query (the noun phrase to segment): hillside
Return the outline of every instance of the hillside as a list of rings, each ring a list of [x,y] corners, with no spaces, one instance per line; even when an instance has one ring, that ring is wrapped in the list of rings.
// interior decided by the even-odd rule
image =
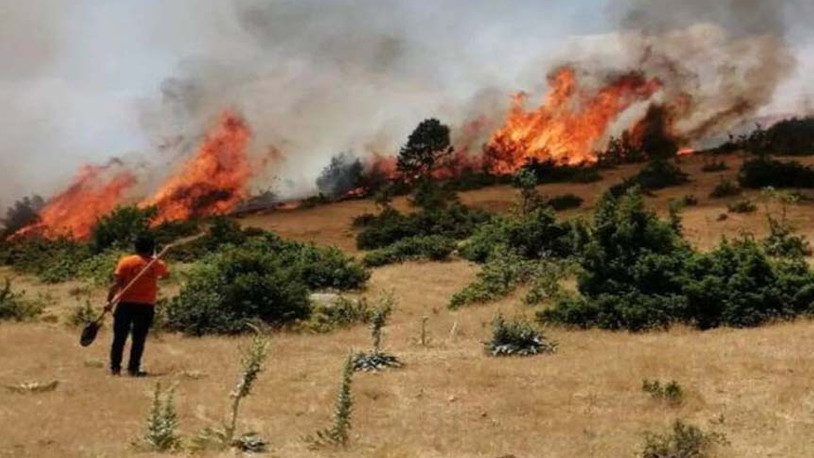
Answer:
[[[482,349],[497,311],[509,316],[532,314],[514,295],[491,304],[451,311],[446,308],[451,295],[473,279],[479,267],[460,259],[442,263],[407,263],[375,269],[364,295],[370,297],[392,290],[398,304],[385,332],[384,346],[406,363],[405,369],[355,376],[352,441],[347,450],[310,451],[301,439],[329,423],[343,359],[350,349],[366,349],[370,344],[369,332],[364,325],[319,336],[286,332],[273,335],[268,366],[242,411],[241,428],[255,430],[270,441],[270,456],[400,457],[632,457],[641,447],[644,431],[664,431],[676,417],[704,426],[718,418],[731,446],[722,449],[721,457],[810,457],[808,438],[814,437],[814,323],[806,319],[745,330],[724,328],[704,332],[678,327],[666,332],[634,333],[547,328],[544,335],[560,343],[558,353],[530,358],[488,358]],[[76,343],[78,332],[61,322],[42,321],[35,323],[0,323],[0,385],[59,380],[54,392],[23,395],[0,389],[0,457],[96,457],[153,456],[135,451],[129,444],[142,433],[155,382],[177,385],[177,406],[182,431],[187,438],[224,417],[238,368],[237,349],[244,338],[156,336],[148,343],[145,365],[155,376],[143,379],[111,378],[105,371],[110,332],[105,328],[92,348],[83,349]],[[681,168],[692,176],[689,184],[656,192],[647,204],[666,215],[669,201],[692,193],[700,203],[683,211],[685,235],[697,248],[708,249],[722,238],[745,230],[762,236],[768,230],[762,205],[752,214],[727,214],[727,204],[741,198],[713,199],[707,196],[723,177],[735,177],[741,158],[726,156],[728,171],[702,174],[703,157],[682,157]],[[361,199],[305,209],[247,216],[240,220],[241,225],[269,229],[286,238],[334,246],[356,254],[351,218],[375,209],[373,202]],[[598,197],[607,187],[636,172],[638,165],[603,172],[604,180],[592,184],[546,184],[538,189],[549,197],[571,192],[586,200],[582,208],[562,213],[566,218],[589,214]],[[0,277],[10,275],[31,294],[50,294],[52,302],[46,313],[60,320],[78,303],[71,291],[77,284],[46,285],[3,268]],[[463,203],[496,212],[507,212],[517,200],[515,189],[501,186],[461,193]],[[649,398],[641,389],[643,379],[676,380],[687,390],[685,403],[672,408]],[[805,201],[790,207],[789,218],[807,238],[814,239],[814,204]],[[428,345],[419,344],[422,318],[427,317]],[[749,191],[742,195],[760,203],[760,192]],[[93,296],[101,301],[104,292],[95,289]],[[163,292],[169,294],[178,286],[170,285]],[[403,198],[395,206],[408,209]]]

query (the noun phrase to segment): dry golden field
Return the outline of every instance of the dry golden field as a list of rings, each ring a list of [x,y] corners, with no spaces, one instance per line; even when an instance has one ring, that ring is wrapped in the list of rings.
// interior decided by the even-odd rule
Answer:
[[[369,347],[369,331],[362,326],[321,336],[289,333],[274,334],[268,365],[242,412],[241,429],[254,429],[271,442],[269,456],[290,457],[318,456],[399,458],[420,457],[633,457],[641,447],[644,430],[662,431],[677,417],[705,426],[709,420],[724,418],[722,430],[732,445],[719,451],[722,457],[814,457],[814,322],[803,320],[747,330],[723,329],[701,332],[684,328],[640,334],[545,329],[546,335],[560,344],[558,353],[527,358],[494,359],[484,355],[482,342],[488,338],[490,321],[499,310],[510,316],[532,312],[513,298],[451,312],[445,307],[451,294],[472,280],[478,268],[461,260],[444,263],[410,263],[375,269],[365,296],[393,290],[398,303],[385,337],[385,348],[405,360],[405,368],[376,374],[357,374],[354,379],[355,405],[351,446],[342,451],[310,451],[301,438],[329,424],[344,358],[349,350]],[[0,386],[29,381],[60,381],[54,392],[23,395],[0,389],[0,457],[114,457],[151,455],[135,451],[130,443],[142,433],[155,382],[177,385],[177,403],[183,435],[187,438],[224,417],[238,368],[237,349],[243,338],[189,338],[168,334],[150,337],[144,367],[155,375],[141,379],[109,377],[105,371],[110,334],[105,328],[92,348],[78,346],[78,330],[67,327],[61,320],[78,301],[70,295],[75,285],[44,286],[31,279],[16,279],[30,294],[49,293],[54,301],[46,313],[60,322],[0,323]],[[721,174],[701,174],[702,158],[683,158],[682,164],[694,181],[684,186],[661,191],[647,201],[664,213],[668,199],[694,193],[701,202],[683,213],[687,236],[697,246],[708,249],[723,236],[748,230],[761,235],[766,228],[763,206],[755,214],[732,214],[724,221],[716,221],[728,201],[707,198]],[[335,245],[355,253],[350,218],[374,208],[372,202],[355,200],[311,209],[249,216],[241,223],[271,229],[286,237]],[[600,183],[545,185],[540,190],[550,195],[572,192],[586,199],[584,207],[565,216],[587,213],[604,188],[635,171],[629,166],[607,173]],[[686,403],[672,408],[650,399],[639,389],[644,378],[675,379],[688,390]],[[512,188],[496,187],[462,194],[465,203],[505,212],[515,199]],[[814,205],[795,204],[789,215],[802,232],[814,240]],[[419,345],[421,320],[428,318],[429,345]],[[735,175],[740,160],[732,155],[725,176]]]

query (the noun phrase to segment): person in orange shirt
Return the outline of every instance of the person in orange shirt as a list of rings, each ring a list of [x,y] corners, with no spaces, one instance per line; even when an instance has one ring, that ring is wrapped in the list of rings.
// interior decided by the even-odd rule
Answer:
[[[106,310],[111,310],[113,306],[112,302],[117,294],[123,290],[114,313],[113,338],[110,355],[110,369],[112,375],[120,375],[123,352],[128,335],[132,334],[131,350],[127,368],[128,375],[139,377],[147,374],[140,369],[146,338],[154,317],[156,299],[158,287],[157,282],[159,278],[166,278],[169,274],[166,265],[157,259],[151,266],[155,253],[155,242],[150,236],[139,236],[135,243],[135,255],[125,256],[119,261],[115,271],[115,284],[109,289]],[[137,280],[127,289],[123,289],[135,279]],[[146,268],[147,270],[137,279],[138,275]]]

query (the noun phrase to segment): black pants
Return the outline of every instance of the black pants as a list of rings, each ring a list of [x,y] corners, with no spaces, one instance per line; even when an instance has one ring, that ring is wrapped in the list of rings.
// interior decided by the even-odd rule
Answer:
[[[128,368],[129,372],[139,372],[146,338],[154,317],[154,306],[150,305],[133,303],[119,303],[115,311],[113,329],[113,339],[110,356],[110,366],[113,371],[120,372],[124,347],[128,336],[132,331],[132,341]]]

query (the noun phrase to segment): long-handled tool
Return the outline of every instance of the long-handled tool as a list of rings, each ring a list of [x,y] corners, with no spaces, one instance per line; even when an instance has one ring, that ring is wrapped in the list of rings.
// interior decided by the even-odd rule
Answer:
[[[190,242],[204,235],[204,233],[178,241],[163,248],[161,252],[154,256],[142,270],[127,284],[122,288],[108,304],[98,318],[92,322],[87,324],[82,331],[80,338],[80,345],[86,347],[92,344],[95,339],[107,313],[111,311],[113,307],[117,305],[124,293],[128,291],[141,277],[173,247]]]

